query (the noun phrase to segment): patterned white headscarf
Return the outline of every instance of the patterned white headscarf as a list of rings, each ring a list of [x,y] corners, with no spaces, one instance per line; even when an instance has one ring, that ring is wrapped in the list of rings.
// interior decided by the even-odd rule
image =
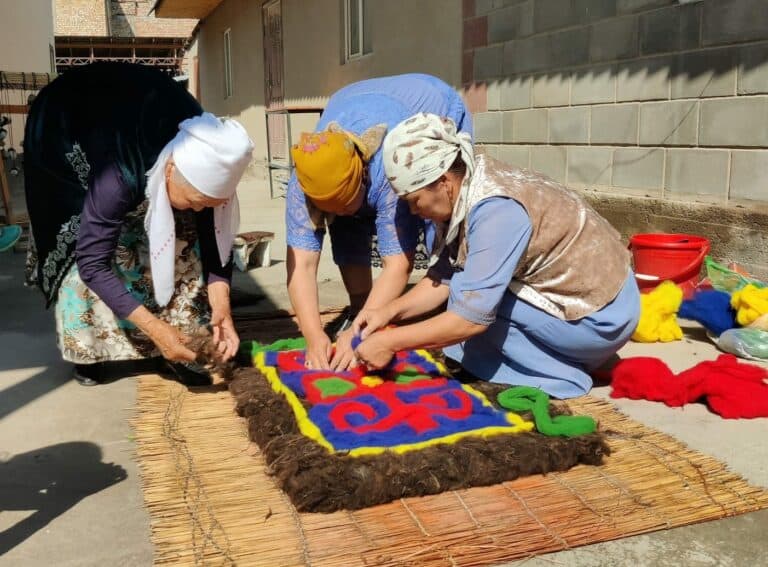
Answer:
[[[187,181],[200,192],[209,197],[228,200],[223,204],[214,208],[214,225],[218,251],[222,266],[228,262],[233,242],[239,223],[239,207],[236,191],[237,186],[250,160],[254,146],[244,128],[234,120],[221,120],[208,112],[202,115],[185,120],[179,124],[179,131],[175,138],[165,146],[152,168],[148,171],[146,193],[149,203],[145,219],[145,228],[149,238],[150,262],[155,298],[159,306],[166,306],[173,295],[175,275],[176,243],[175,225],[172,208],[167,191],[165,175],[165,166],[169,158],[173,157],[175,165]]]
[[[387,177],[394,191],[401,197],[425,187],[438,179],[449,170],[459,154],[467,168],[448,226],[436,226],[436,238],[430,261],[430,265],[436,262],[445,245],[449,244],[458,236],[459,228],[468,211],[468,193],[475,166],[474,151],[470,134],[463,132],[457,132],[456,124],[452,119],[427,113],[419,113],[403,121],[390,131],[383,143],[383,163]]]

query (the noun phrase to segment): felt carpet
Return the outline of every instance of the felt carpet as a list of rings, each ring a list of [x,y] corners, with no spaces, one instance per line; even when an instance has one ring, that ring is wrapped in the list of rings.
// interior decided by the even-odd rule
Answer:
[[[261,450],[249,440],[246,420],[235,415],[233,397],[224,386],[191,390],[152,374],[139,378],[137,406],[133,423],[146,504],[150,514],[156,565],[348,566],[353,565],[488,565],[589,544],[768,508],[768,491],[750,485],[715,459],[689,449],[675,439],[620,415],[609,402],[586,397],[567,403],[572,413],[596,417],[611,449],[602,466],[579,465],[565,472],[552,472],[486,486],[452,490],[429,496],[401,498],[390,503],[353,511],[347,510],[324,514],[299,512],[271,475]],[[282,328],[287,336],[295,335],[295,323],[287,319],[260,322],[246,338],[265,340],[279,338],[268,329]]]

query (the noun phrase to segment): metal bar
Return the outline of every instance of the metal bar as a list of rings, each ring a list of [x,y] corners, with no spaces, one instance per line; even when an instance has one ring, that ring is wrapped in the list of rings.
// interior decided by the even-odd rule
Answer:
[[[0,157],[0,186],[2,194],[3,203],[5,208],[7,224],[14,224],[15,219],[12,211],[12,207],[10,191],[5,171],[4,158]]]
[[[0,113],[5,114],[28,114],[29,110],[29,105],[6,105],[0,104]]]

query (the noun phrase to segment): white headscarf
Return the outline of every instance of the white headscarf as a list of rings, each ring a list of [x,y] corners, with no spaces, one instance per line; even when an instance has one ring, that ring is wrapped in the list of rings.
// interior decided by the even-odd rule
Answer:
[[[473,145],[471,135],[465,132],[458,133],[455,122],[449,118],[427,113],[419,113],[403,121],[390,131],[383,143],[383,163],[387,177],[393,189],[400,196],[422,189],[438,179],[449,170],[459,154],[466,167],[466,173],[447,228],[443,226],[436,226],[436,238],[429,264],[435,264],[443,248],[457,237],[459,227],[468,212],[468,201],[467,196],[475,166]]]
[[[152,168],[148,171],[146,193],[149,203],[145,219],[145,228],[149,237],[150,261],[155,298],[160,307],[167,305],[173,295],[176,252],[175,223],[166,185],[165,167],[170,156],[186,180],[201,193],[209,197],[228,200],[222,205],[214,208],[214,224],[219,258],[223,266],[228,262],[234,237],[239,226],[239,207],[236,191],[237,186],[251,158],[253,144],[244,128],[236,120],[220,120],[208,112],[186,120],[179,124],[179,133],[164,148]]]

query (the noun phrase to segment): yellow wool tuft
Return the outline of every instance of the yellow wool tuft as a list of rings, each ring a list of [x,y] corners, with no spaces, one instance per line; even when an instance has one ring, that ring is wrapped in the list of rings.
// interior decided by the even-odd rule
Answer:
[[[768,314],[768,288],[758,288],[750,283],[742,289],[734,293],[731,299],[731,305],[737,312],[737,322],[742,326],[746,326],[750,325],[763,315]]]
[[[634,341],[647,343],[656,342],[669,342],[682,339],[683,335],[682,330],[678,324],[676,315],[680,308],[684,294],[681,289],[671,281],[665,281],[649,293],[641,295],[641,314],[637,329],[632,337]]]

